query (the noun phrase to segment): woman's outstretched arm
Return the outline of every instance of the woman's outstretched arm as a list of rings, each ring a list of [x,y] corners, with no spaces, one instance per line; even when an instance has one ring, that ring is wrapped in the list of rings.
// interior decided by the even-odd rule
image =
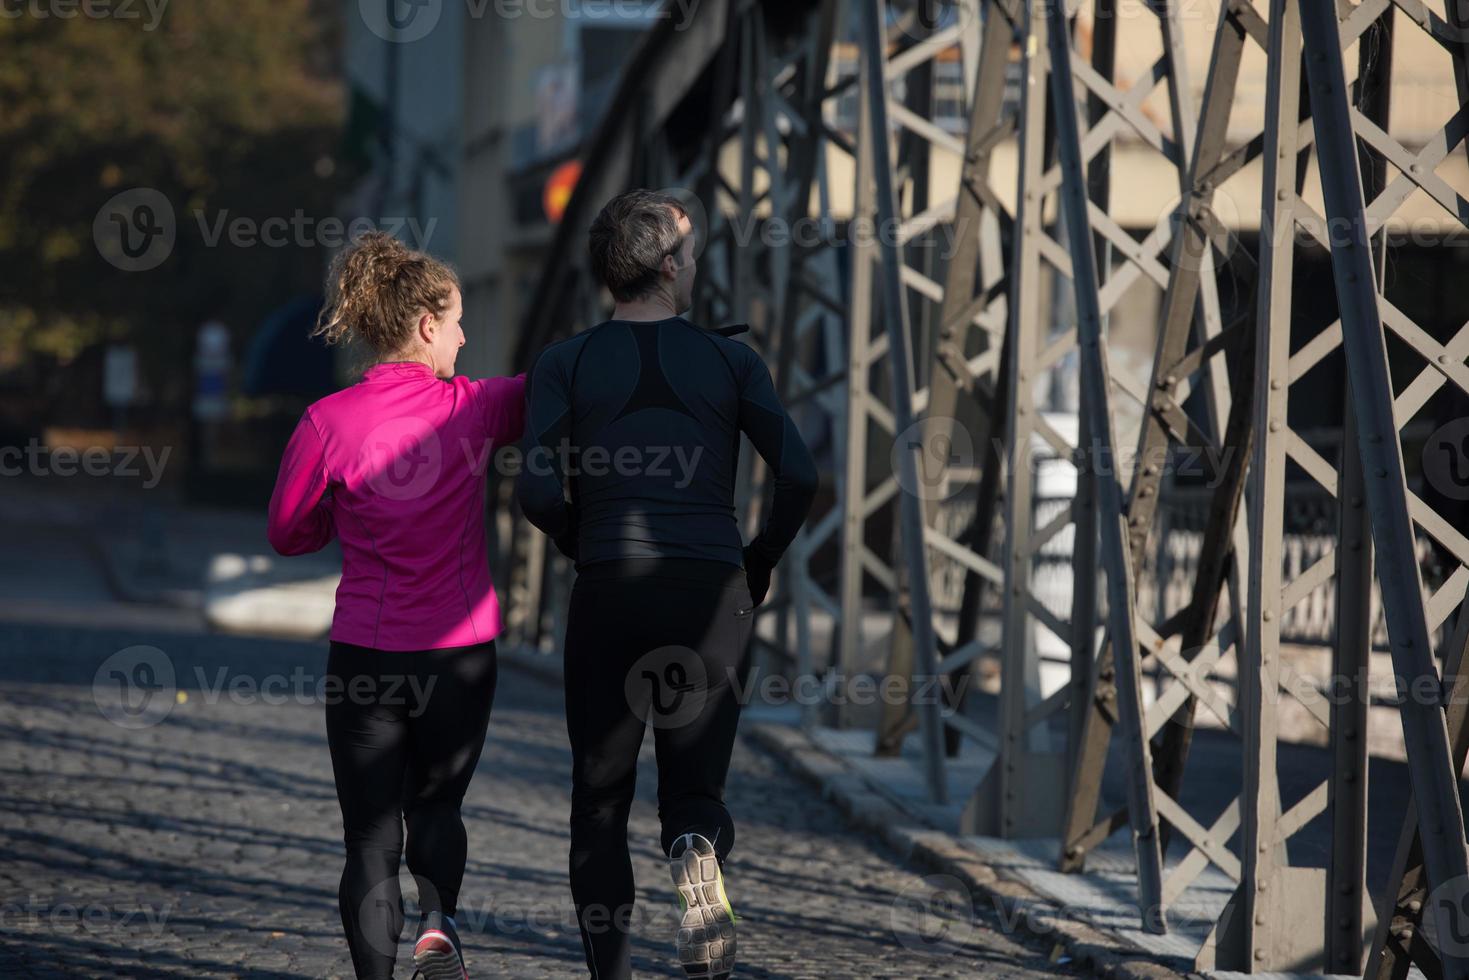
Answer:
[[[301,419],[286,448],[269,508],[268,537],[273,548],[282,555],[298,555],[322,550],[336,535],[332,511],[323,499],[328,486],[323,443],[308,410]]]

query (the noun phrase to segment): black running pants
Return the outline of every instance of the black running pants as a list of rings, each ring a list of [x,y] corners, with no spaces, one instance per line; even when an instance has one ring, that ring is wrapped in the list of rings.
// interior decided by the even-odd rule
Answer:
[[[483,747],[498,675],[494,641],[473,646],[412,652],[384,651],[337,642],[331,644],[324,693],[327,735],[344,829],[346,861],[339,888],[340,911],[357,978],[391,978],[403,921],[398,871],[406,840],[406,865],[418,884],[420,909],[455,915],[466,859],[466,834],[459,809]]]
[[[572,592],[565,644],[565,704],[573,762],[570,879],[589,970],[597,980],[627,980],[631,975],[628,933],[635,893],[627,840],[627,823],[635,788],[637,759],[647,724],[654,727],[663,854],[682,833],[697,832],[713,842],[721,863],[734,843],[734,826],[722,798],[740,711],[753,609],[742,568],[725,562],[687,559],[638,559],[594,564],[581,570]]]

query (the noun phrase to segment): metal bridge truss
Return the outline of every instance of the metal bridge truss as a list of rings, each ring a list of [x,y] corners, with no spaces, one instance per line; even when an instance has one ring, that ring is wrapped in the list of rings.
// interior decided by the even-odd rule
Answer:
[[[1080,873],[1094,848],[1126,826],[1136,855],[1143,927],[1166,932],[1169,906],[1210,866],[1237,882],[1236,892],[1198,958],[1201,969],[1364,971],[1366,977],[1469,976],[1469,947],[1424,938],[1448,935],[1469,889],[1469,856],[1456,782],[1469,750],[1468,684],[1456,672],[1469,641],[1469,538],[1407,486],[1401,432],[1445,385],[1469,391],[1469,324],[1445,344],[1389,301],[1383,273],[1387,222],[1417,190],[1469,225],[1469,202],[1434,172],[1469,133],[1469,32],[1458,6],[1440,12],[1419,0],[1225,0],[1218,14],[1201,107],[1195,118],[1175,1],[1094,0],[1084,45],[1071,8],[1032,0],[819,0],[803,4],[706,0],[680,31],[665,20],[646,37],[595,135],[522,333],[520,358],[605,314],[584,262],[584,231],[601,202],[628,186],[675,188],[701,224],[700,323],[745,322],[828,468],[828,492],[782,566],[756,642],[773,669],[812,674],[880,669],[907,692],[914,677],[967,676],[983,656],[1000,662],[999,723],[992,734],[965,700],[885,705],[879,718],[806,709],[805,723],[872,724],[877,753],[896,754],[916,731],[929,796],[946,800],[946,760],[966,736],[995,749],[995,762],[964,808],[962,831],[1002,837],[1056,836],[1060,869]],[[1397,677],[1443,697],[1399,699],[1413,792],[1388,890],[1373,904],[1366,892],[1366,734],[1375,572]],[[1171,614],[1137,597],[1174,484],[1170,462],[1188,450],[1214,450],[1201,558],[1186,605]],[[1425,30],[1452,60],[1461,108],[1419,149],[1387,135],[1393,31]],[[511,641],[554,648],[568,573],[528,528],[508,517],[500,522]],[[1332,670],[1351,696],[1329,700],[1281,647],[1281,621],[1292,606],[1334,578],[1337,598]],[[1338,501],[1337,547],[1288,581],[1282,571],[1289,464]],[[1240,740],[1239,791],[1222,811],[1193,812],[1181,801],[1199,709]],[[1332,767],[1305,795],[1284,799],[1276,766],[1282,704],[1291,699],[1326,729]],[[1290,397],[1304,377],[1346,365],[1345,437],[1334,459],[1289,424]],[[1159,170],[1113,168],[1119,142],[1157,154],[1176,181],[1176,202],[1138,236],[1113,220],[1111,204]],[[1160,294],[1155,346],[1146,375],[1108,350],[1109,317],[1136,287]],[[1295,243],[1304,236],[1331,250],[1337,309],[1293,308]],[[1263,129],[1241,144],[1225,140],[1248,49],[1263,50],[1268,67]],[[1115,79],[1116,29],[1124,12],[1156,23],[1161,57],[1128,87]],[[1261,233],[1253,242],[1232,231],[1215,207],[1249,166],[1261,168]],[[935,122],[935,64],[959,52],[968,127],[957,135]],[[1055,610],[1035,590],[1037,562],[1058,547],[1070,554],[1070,609]],[[1287,842],[1323,812],[1332,828],[1329,867],[1292,865]],[[1068,468],[1076,493],[1057,515],[1036,511],[1038,459]],[[1071,432],[1047,409],[1046,394],[1071,372],[1080,376],[1079,424]],[[1422,583],[1419,535],[1459,563],[1433,590]],[[744,518],[758,521],[766,478],[757,459],[742,461]],[[1422,361],[1405,385],[1388,373],[1387,333]],[[940,152],[962,160],[957,186],[935,186],[931,161]],[[1121,762],[1122,806],[1102,805],[1108,754]],[[935,609],[935,580],[963,577],[959,608]],[[1038,647],[1069,651],[1069,677],[1057,684]],[[995,161],[1002,150],[1018,160],[1014,187],[998,186]],[[856,74],[840,72],[834,51],[857,50]],[[837,125],[856,89],[855,133]],[[999,608],[997,635],[982,628],[986,602]],[[1292,345],[1291,320],[1308,322],[1310,340]],[[953,248],[940,258],[931,245],[942,231]],[[850,192],[850,218],[832,217]]]

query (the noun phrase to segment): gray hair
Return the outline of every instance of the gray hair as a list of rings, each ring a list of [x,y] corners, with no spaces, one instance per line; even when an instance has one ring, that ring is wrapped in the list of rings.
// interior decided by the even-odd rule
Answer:
[[[638,188],[617,196],[604,207],[592,224],[589,235],[589,253],[593,272],[619,302],[635,300],[652,292],[657,285],[663,257],[677,253],[684,239],[678,227],[678,219],[686,216],[685,207],[673,196]]]

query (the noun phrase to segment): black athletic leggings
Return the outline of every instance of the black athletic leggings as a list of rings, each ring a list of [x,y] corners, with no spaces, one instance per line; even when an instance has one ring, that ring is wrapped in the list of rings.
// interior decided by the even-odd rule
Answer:
[[[637,559],[593,564],[580,572],[572,592],[565,644],[566,717],[573,757],[570,878],[589,970],[597,980],[625,980],[631,976],[628,931],[635,895],[626,826],[635,788],[637,760],[646,725],[653,725],[658,772],[658,804],[664,854],[679,835],[695,831],[712,841],[721,863],[734,843],[734,826],[722,797],[740,711],[738,693],[744,689],[745,657],[753,613],[743,570],[718,560]]]
[[[390,978],[404,921],[398,875],[407,824],[406,862],[418,885],[420,909],[454,915],[466,862],[466,834],[459,809],[483,747],[498,674],[494,641],[473,646],[413,652],[382,651],[338,642],[331,643],[325,692],[327,733],[344,830],[346,861],[339,888],[340,913],[358,978]]]

